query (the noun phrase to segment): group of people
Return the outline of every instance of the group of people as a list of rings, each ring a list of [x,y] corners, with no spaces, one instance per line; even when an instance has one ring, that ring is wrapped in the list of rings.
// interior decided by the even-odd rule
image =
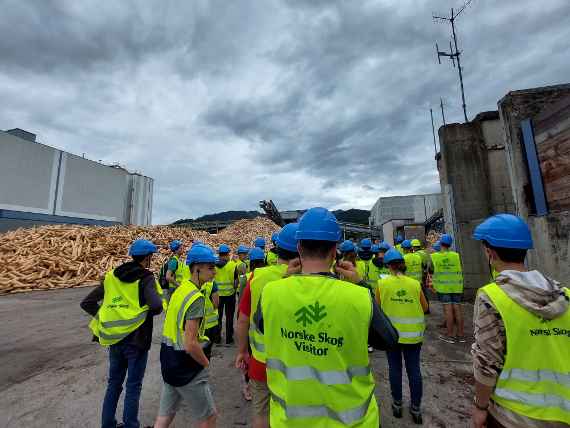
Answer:
[[[463,278],[460,256],[452,250],[452,236],[443,235],[438,245],[423,251],[420,241],[397,238],[395,247],[365,239],[358,244],[341,240],[341,231],[334,214],[323,208],[311,208],[295,223],[286,225],[272,237],[273,248],[266,252],[263,238],[256,239],[251,250],[240,244],[232,258],[230,247],[222,243],[216,251],[195,240],[182,261],[182,242],[171,242],[172,255],[156,280],[149,267],[157,246],[146,240],[133,241],[128,252],[132,260],[108,272],[99,287],[90,292],[80,306],[94,317],[90,325],[96,341],[109,347],[109,378],[102,411],[102,427],[139,427],[138,404],[152,336],[153,317],[166,310],[160,354],[163,385],[155,428],[170,426],[182,401],[187,405],[198,427],[216,427],[217,412],[209,382],[209,368],[212,345],[221,342],[223,321],[225,317],[225,344],[234,343],[234,312],[238,302],[236,367],[243,373],[243,397],[252,401],[253,427],[302,427],[381,426],[369,353],[375,349],[387,351],[393,417],[403,418],[402,371],[405,365],[410,389],[409,413],[415,423],[422,424],[420,353],[426,327],[425,314],[430,313],[426,289],[435,290],[444,308],[446,332],[439,337],[446,343],[465,342],[462,308]],[[570,425],[570,365],[567,353],[570,334],[569,290],[537,271],[526,271],[525,257],[533,242],[527,225],[517,216],[502,214],[489,218],[474,230],[474,239],[479,240],[496,277],[479,290],[475,303],[473,356],[475,379],[472,426],[556,428]],[[115,414],[125,377],[126,387],[123,423],[118,425]]]

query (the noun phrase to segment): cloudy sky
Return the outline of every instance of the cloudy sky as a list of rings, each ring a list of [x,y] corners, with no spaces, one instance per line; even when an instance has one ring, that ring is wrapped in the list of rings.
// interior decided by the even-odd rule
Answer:
[[[460,7],[463,1],[429,0],[334,1],[330,0],[96,1],[0,0],[0,129],[19,127],[37,133],[40,142],[105,162],[116,162],[155,178],[154,222],[161,223],[223,210],[256,209],[258,200],[272,198],[282,210],[321,205],[333,208],[370,208],[378,197],[439,191],[428,107],[438,108],[440,95],[445,100],[447,121],[462,121],[456,69],[446,62],[438,66],[433,44],[448,45],[450,26],[433,22],[432,13],[448,14],[451,7]],[[570,81],[570,2],[566,0],[474,0],[458,20],[469,118],[480,111],[495,109],[497,102],[507,91]]]

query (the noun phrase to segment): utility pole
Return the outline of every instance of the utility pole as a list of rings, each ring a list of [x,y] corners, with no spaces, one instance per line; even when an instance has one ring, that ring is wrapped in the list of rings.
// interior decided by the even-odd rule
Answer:
[[[435,155],[437,156],[438,151],[437,148],[435,132],[434,120],[433,115],[433,110],[431,107],[430,109],[431,123],[432,127],[433,139]]]
[[[468,122],[464,90],[462,70],[460,59],[461,53],[458,48],[458,46],[455,25],[455,21],[472,1],[473,0],[468,0],[456,14],[453,8],[451,10],[451,15],[447,17],[433,15],[433,19],[436,20],[449,22],[451,24],[453,43],[453,47],[450,40],[450,52],[440,51],[436,42],[436,51],[439,64],[441,64],[441,56],[449,57],[455,68],[455,60],[457,60],[457,65],[460,83],[463,110],[465,122]]]
[[[443,125],[444,127],[446,124],[444,109],[444,106],[442,98],[440,96],[440,104],[442,117]]]

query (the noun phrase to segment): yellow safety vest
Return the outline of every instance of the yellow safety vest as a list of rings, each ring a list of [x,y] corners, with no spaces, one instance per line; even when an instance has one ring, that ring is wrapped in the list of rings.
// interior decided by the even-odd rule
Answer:
[[[492,396],[492,400],[504,408],[533,419],[563,422],[570,425],[570,360],[569,356],[570,342],[570,310],[555,320],[544,320],[528,311],[514,301],[494,282],[481,288],[479,292],[487,294],[499,313],[505,325],[507,344],[507,351],[504,365]],[[564,289],[566,296],[570,299],[570,290]]]
[[[378,267],[374,264],[372,260],[370,260],[369,267],[369,279],[375,283],[374,288],[375,290],[378,284],[378,280],[382,279],[390,275],[390,271],[389,270],[386,266]]]
[[[250,285],[251,299],[250,324],[249,329],[249,341],[253,357],[260,362],[265,362],[265,347],[263,341],[263,336],[255,324],[254,317],[264,288],[268,283],[282,278],[286,273],[288,268],[288,264],[278,264],[255,269]]]
[[[374,394],[375,384],[367,350],[368,332],[372,315],[372,300],[368,291],[362,287],[324,275],[294,275],[288,278],[272,282],[264,288],[261,302],[265,335],[267,379],[271,396],[270,409],[270,419],[272,428],[291,427],[341,427],[352,426],[379,427],[379,410]]]
[[[170,299],[169,308],[167,312],[163,327],[162,343],[172,348],[177,351],[184,351],[184,333],[185,315],[190,306],[198,299],[203,296],[198,287],[189,280],[184,280],[176,289]],[[209,340],[205,335],[205,317],[203,317],[200,323],[199,334],[199,342],[205,342]]]
[[[224,266],[220,268],[216,267],[216,274],[213,281],[217,284],[219,296],[231,296],[235,294],[234,277],[235,268],[236,266],[234,262],[230,260]]]
[[[205,299],[205,329],[209,329],[218,326],[218,309],[214,307],[212,299],[213,282],[204,283],[201,289]]]
[[[401,244],[396,244],[398,245],[395,245],[396,250],[401,253],[403,253],[402,249]]]
[[[145,305],[141,307],[139,303],[139,280],[129,283],[123,282],[116,277],[113,270],[106,272],[103,285],[104,287],[104,296],[102,305],[96,315],[88,325],[94,335],[98,338],[100,344],[106,346],[116,344],[142,325],[146,319],[149,307]],[[157,290],[161,287],[157,284]]]
[[[239,285],[238,292],[241,294],[243,291],[247,282],[248,267],[245,261],[241,261],[239,259],[235,261],[235,268],[238,272],[238,281]],[[244,273],[241,272],[243,271]]]
[[[424,250],[423,249],[415,251],[415,254],[418,254],[421,258],[423,267],[427,267],[429,263],[429,256],[427,252]]]
[[[389,277],[381,280],[379,285],[377,294],[380,298],[381,307],[399,333],[399,343],[406,344],[414,344],[423,342],[425,327],[425,321],[424,314],[420,299],[421,293],[421,286],[418,281],[404,275],[390,275]]]
[[[370,290],[374,291],[377,283],[377,281],[370,277],[370,264],[373,262],[370,260],[356,260],[356,269],[359,275],[367,284]]]
[[[275,252],[271,251],[269,251],[266,256],[266,264],[269,265],[275,265],[277,264],[278,256]]]
[[[460,257],[459,254],[453,251],[446,251],[444,252],[436,252],[431,255],[432,263],[434,272],[432,278],[433,286],[438,293],[452,294],[463,293],[463,276]]]
[[[420,282],[421,283],[423,275],[422,260],[420,255],[415,253],[408,253],[404,255],[404,259],[406,266],[406,271],[405,275]]]

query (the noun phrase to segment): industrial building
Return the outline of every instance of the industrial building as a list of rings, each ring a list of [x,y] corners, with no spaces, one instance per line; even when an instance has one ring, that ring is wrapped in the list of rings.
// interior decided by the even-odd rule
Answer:
[[[446,231],[454,235],[456,249],[462,254],[466,291],[474,293],[475,289],[489,282],[490,271],[479,242],[472,239],[473,230],[488,216],[499,213],[511,213],[521,216],[530,226],[534,242],[534,249],[530,251],[527,260],[529,268],[538,269],[558,280],[566,281],[570,274],[570,84],[508,92],[498,103],[498,111],[479,113],[472,122],[461,124],[450,124],[439,128],[440,153],[436,156],[443,195],[445,225]]]
[[[443,204],[441,193],[435,193],[433,194],[415,195],[384,197],[379,198],[371,209],[370,222],[371,227],[382,230],[383,239],[393,246],[395,236],[399,234],[407,238],[416,238],[424,241],[425,229],[425,224],[431,222],[435,219],[441,217]]]
[[[153,187],[153,179],[136,173],[132,173],[121,167],[104,165],[37,142],[35,134],[19,129],[14,129],[0,132],[0,232],[20,227],[47,224],[76,224],[107,225],[122,224],[149,225],[152,219]]]

